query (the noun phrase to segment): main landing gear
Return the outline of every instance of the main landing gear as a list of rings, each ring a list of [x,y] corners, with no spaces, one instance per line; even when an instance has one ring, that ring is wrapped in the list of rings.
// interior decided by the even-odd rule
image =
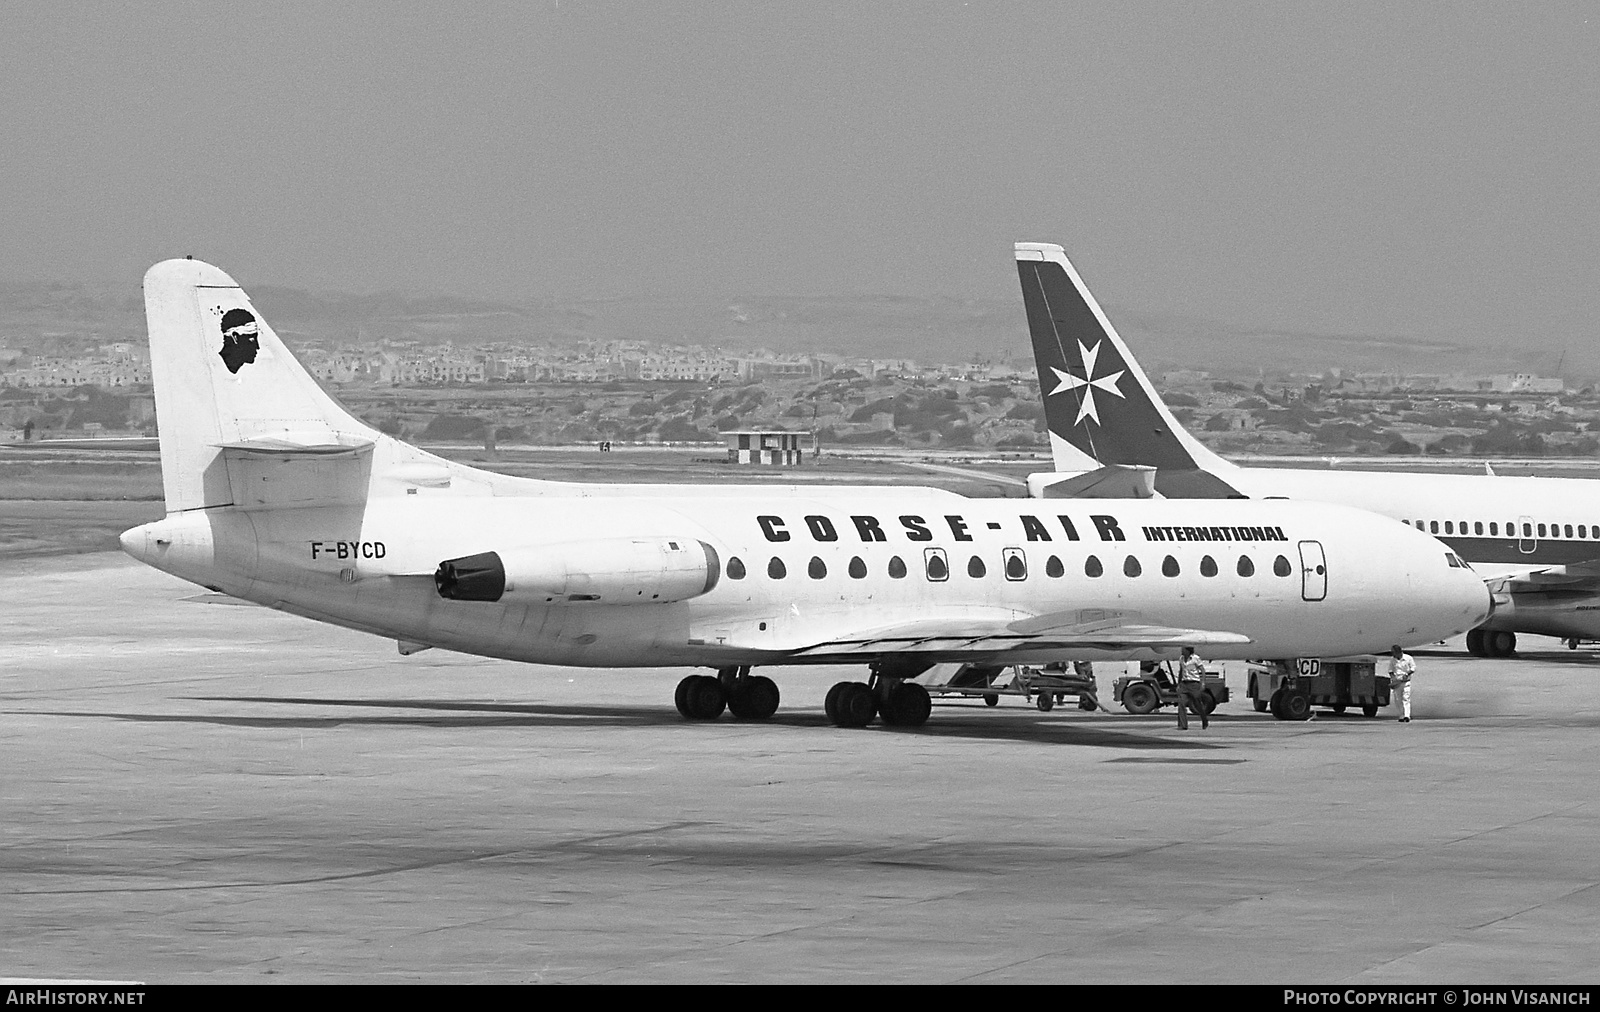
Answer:
[[[876,717],[888,726],[920,727],[931,714],[931,699],[926,688],[910,680],[932,666],[921,662],[903,662],[892,658],[871,663],[868,682],[837,682],[826,695],[825,710],[830,721],[840,727],[864,727]],[[692,721],[714,721],[726,710],[742,720],[766,720],[778,710],[780,695],[777,685],[768,677],[752,675],[749,665],[720,668],[716,676],[692,675],[685,677],[676,688],[674,702],[681,715]]]
[[[891,659],[871,663],[868,682],[841,682],[834,685],[825,698],[825,711],[830,721],[840,727],[864,727],[878,715],[887,726],[918,727],[925,723],[931,712],[931,698],[923,686],[909,680],[931,667],[927,664],[895,662]]]
[[[1514,632],[1480,629],[1473,629],[1466,634],[1466,645],[1469,652],[1474,656],[1492,658],[1511,657],[1515,652],[1517,640]]]
[[[716,676],[692,675],[683,679],[676,689],[674,701],[679,712],[687,719],[705,721],[717,719],[725,708],[737,718],[751,720],[766,720],[778,710],[780,694],[776,683],[764,676],[751,675],[749,666],[720,668]]]

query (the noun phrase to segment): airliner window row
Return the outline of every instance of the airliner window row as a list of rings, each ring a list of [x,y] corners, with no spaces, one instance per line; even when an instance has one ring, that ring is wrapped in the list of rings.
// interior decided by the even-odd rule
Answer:
[[[950,569],[945,550],[941,548],[924,549],[924,572],[929,581],[941,582],[949,579]],[[1008,581],[1023,581],[1029,576],[1026,558],[1021,549],[1004,549],[1000,571]],[[974,580],[988,576],[988,566],[980,555],[971,555],[966,566],[966,573]],[[908,566],[900,555],[889,558],[886,570],[891,579],[904,579],[908,574]],[[732,556],[726,564],[726,574],[730,580],[743,580],[747,575],[746,565],[738,556]],[[788,567],[781,558],[774,556],[769,559],[766,569],[769,579],[779,580],[788,577]],[[813,579],[824,579],[828,574],[827,565],[820,556],[812,556],[806,568],[807,575]],[[854,579],[864,579],[868,574],[867,564],[860,556],[852,556],[845,571]],[[1087,577],[1098,578],[1104,575],[1105,568],[1098,556],[1088,555],[1082,568]],[[1135,555],[1127,555],[1122,564],[1123,574],[1129,578],[1142,576],[1144,566]],[[1045,576],[1054,579],[1065,575],[1065,566],[1058,556],[1050,555],[1045,564]],[[1272,571],[1276,577],[1290,577],[1295,569],[1285,556],[1279,555],[1273,560]],[[1253,577],[1257,570],[1251,556],[1240,555],[1234,570],[1241,577]],[[1202,577],[1216,577],[1220,568],[1212,555],[1204,555],[1198,565]],[[1162,561],[1161,574],[1169,578],[1181,575],[1181,564],[1169,554]]]
[[[1600,539],[1600,525],[1573,524],[1543,523],[1522,521],[1520,536],[1517,531],[1517,522],[1507,522],[1504,526],[1505,536],[1527,538],[1540,537],[1590,539]],[[1467,521],[1427,521],[1416,519],[1402,522],[1432,534],[1484,536],[1500,536],[1500,524],[1495,522]]]

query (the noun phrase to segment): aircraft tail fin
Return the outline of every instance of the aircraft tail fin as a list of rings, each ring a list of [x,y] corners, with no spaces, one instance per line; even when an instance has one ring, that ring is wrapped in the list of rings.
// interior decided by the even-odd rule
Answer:
[[[1156,490],[1169,495],[1167,478],[1198,471],[1225,476],[1237,467],[1208,450],[1177,422],[1059,245],[1017,242],[1015,253],[1056,468],[1060,471],[1090,471],[1105,465],[1156,467]]]
[[[169,512],[233,505],[239,497],[239,473],[230,482],[229,461],[268,454],[333,456],[362,454],[385,437],[346,412],[322,388],[286,348],[234,280],[215,266],[191,259],[173,259],[155,265],[145,274],[144,289],[166,506]]]

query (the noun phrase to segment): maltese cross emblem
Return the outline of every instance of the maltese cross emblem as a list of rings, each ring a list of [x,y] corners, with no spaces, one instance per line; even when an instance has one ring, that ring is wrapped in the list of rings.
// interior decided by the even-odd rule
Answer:
[[[1051,366],[1051,370],[1059,380],[1058,385],[1046,396],[1053,396],[1064,391],[1083,389],[1079,410],[1074,424],[1081,424],[1087,416],[1097,425],[1101,424],[1094,391],[1098,389],[1121,398],[1126,398],[1117,385],[1126,370],[1121,370],[1096,378],[1094,372],[1101,344],[1097,342],[1093,347],[1086,347],[1079,341],[1079,347],[1084,369],[1084,376],[1080,377]]]

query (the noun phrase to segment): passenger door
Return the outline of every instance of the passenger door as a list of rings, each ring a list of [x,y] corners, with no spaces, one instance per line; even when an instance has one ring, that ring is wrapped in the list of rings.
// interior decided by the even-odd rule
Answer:
[[[1302,584],[1302,596],[1304,601],[1321,601],[1325,599],[1327,590],[1327,576],[1324,552],[1319,541],[1300,541],[1298,545],[1301,562]]]
[[[1523,554],[1532,554],[1536,552],[1538,545],[1538,541],[1532,517],[1524,515],[1518,518],[1517,543],[1519,551]]]

